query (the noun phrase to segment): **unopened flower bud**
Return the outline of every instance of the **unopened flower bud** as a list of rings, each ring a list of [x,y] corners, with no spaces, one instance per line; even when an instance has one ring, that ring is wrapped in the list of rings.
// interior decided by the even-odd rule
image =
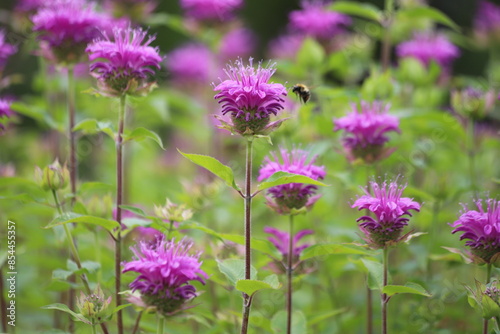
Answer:
[[[35,172],[35,176],[37,180],[40,184],[43,190],[59,190],[65,188],[68,183],[69,177],[69,172],[66,166],[67,165],[61,166],[57,158],[51,165],[46,166],[43,170],[36,166]]]
[[[110,315],[108,311],[109,306],[111,302],[111,297],[106,299],[102,290],[98,285],[93,293],[88,296],[82,293],[77,300],[77,306],[80,314],[86,318],[94,325],[101,323],[109,319]]]
[[[169,199],[166,199],[166,206],[155,206],[155,209],[154,209],[156,216],[171,221],[182,222],[191,218],[193,214],[192,210],[186,208],[186,205],[184,204],[179,205],[171,202]]]
[[[458,91],[452,91],[451,104],[455,111],[467,117],[477,120],[483,119],[493,108],[497,97],[493,90],[489,90],[485,92],[471,87]]]

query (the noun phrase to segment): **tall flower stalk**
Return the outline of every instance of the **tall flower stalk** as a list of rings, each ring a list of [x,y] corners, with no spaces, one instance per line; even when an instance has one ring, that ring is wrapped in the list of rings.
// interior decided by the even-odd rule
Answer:
[[[90,67],[91,73],[97,79],[99,91],[102,95],[119,98],[118,123],[118,131],[116,135],[116,154],[117,158],[116,167],[116,219],[118,223],[115,239],[115,298],[117,308],[121,303],[121,247],[122,242],[121,231],[123,195],[123,181],[124,174],[123,153],[126,101],[126,95],[145,95],[156,86],[154,82],[148,82],[147,78],[155,72],[154,68],[159,68],[162,59],[159,54],[159,49],[149,46],[155,37],[147,37],[147,32],[140,29],[124,29],[116,28],[111,39],[106,35],[101,39],[97,39],[87,47],[86,51],[89,55],[89,59],[93,62]],[[120,309],[117,313],[117,320],[118,334],[123,334],[123,323],[122,312]]]
[[[68,84],[67,88],[68,122],[69,153],[69,165],[70,181],[70,185],[72,196],[71,204],[74,204],[76,200],[77,184],[77,174],[78,176],[77,168],[76,145],[76,135],[73,129],[75,125],[75,88],[74,71],[73,66],[68,66],[67,71],[67,78]]]
[[[277,214],[289,215],[289,229],[288,240],[281,245],[272,240],[285,256],[286,261],[285,265],[287,281],[286,302],[287,322],[286,333],[291,334],[292,316],[293,275],[294,267],[294,259],[300,252],[303,248],[294,249],[294,242],[310,231],[302,231],[293,239],[293,219],[296,214],[307,212],[321,196],[316,194],[317,186],[298,183],[292,183],[269,188],[268,193],[267,203]],[[285,149],[281,149],[281,162],[276,153],[272,153],[271,157],[266,157],[264,165],[261,167],[258,179],[260,181],[268,178],[276,172],[284,172],[295,173],[309,177],[314,180],[323,179],[326,174],[324,166],[318,166],[314,164],[317,157],[309,158],[309,153],[299,149],[295,149],[290,152]],[[277,231],[270,231],[276,235],[280,235],[282,240],[286,239],[286,235]]]
[[[388,282],[389,254],[389,248],[396,245],[406,239],[408,234],[402,235],[403,228],[408,224],[409,218],[405,216],[412,216],[409,210],[420,211],[420,204],[409,198],[401,197],[406,186],[401,186],[395,181],[389,183],[385,182],[379,184],[373,181],[370,184],[373,195],[366,189],[365,194],[357,199],[351,207],[356,207],[360,210],[366,209],[373,214],[374,217],[367,215],[358,218],[357,222],[360,222],[359,227],[366,237],[365,241],[373,248],[378,249],[383,248],[383,287],[387,286]],[[387,334],[387,308],[390,298],[385,294],[381,292],[382,316],[382,334]]]
[[[383,31],[381,54],[382,70],[385,71],[389,69],[391,58],[390,60],[391,50],[391,37],[390,31],[392,23],[394,12],[394,6],[395,0],[385,0],[384,11],[385,9],[385,20],[383,23],[384,33]]]
[[[221,112],[223,116],[215,116],[221,122],[220,127],[243,136],[246,141],[245,178],[245,186],[244,193],[240,192],[244,202],[244,225],[245,247],[245,279],[251,279],[251,207],[253,195],[252,190],[252,146],[255,136],[266,136],[280,125],[285,120],[271,121],[271,116],[276,114],[285,107],[283,105],[286,89],[283,85],[275,83],[268,83],[275,70],[273,63],[266,67],[262,67],[260,62],[257,68],[253,67],[253,61],[251,57],[246,67],[240,59],[233,64],[229,64],[225,70],[227,79],[214,86],[214,90],[219,92],[214,96],[222,106]],[[250,296],[243,294],[243,310],[241,332],[243,334],[247,333],[252,300]]]

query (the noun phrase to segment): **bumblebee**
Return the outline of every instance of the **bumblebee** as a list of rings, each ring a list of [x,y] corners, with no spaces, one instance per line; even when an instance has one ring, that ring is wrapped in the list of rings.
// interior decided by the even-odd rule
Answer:
[[[310,98],[311,97],[311,93],[309,89],[306,85],[302,84],[295,84],[292,88],[292,92],[296,94],[303,102],[305,105]]]

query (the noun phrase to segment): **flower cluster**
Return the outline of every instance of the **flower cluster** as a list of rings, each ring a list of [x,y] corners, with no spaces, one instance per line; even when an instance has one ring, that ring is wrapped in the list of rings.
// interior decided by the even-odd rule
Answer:
[[[180,2],[181,8],[185,11],[187,16],[196,20],[221,21],[225,21],[233,17],[234,11],[243,6],[243,0],[181,0]]]
[[[367,163],[372,163],[388,155],[393,152],[384,148],[384,144],[389,140],[386,133],[391,131],[400,132],[398,118],[388,113],[389,105],[379,102],[370,103],[362,101],[359,107],[355,105],[352,106],[352,112],[344,117],[333,120],[334,124],[334,131],[344,130],[346,133],[343,139],[343,143],[344,149],[349,160],[353,162],[359,159]]]
[[[319,39],[330,39],[339,33],[345,30],[345,27],[351,24],[351,19],[346,15],[327,9],[328,2],[320,0],[303,0],[301,4],[303,9],[301,10],[292,11],[289,16],[290,24],[290,30],[297,33]]]
[[[303,150],[295,149],[290,152],[285,149],[280,149],[282,163],[276,152],[264,159],[264,163],[259,172],[258,181],[262,181],[267,179],[275,173],[280,171],[285,172],[303,175],[315,180],[324,179],[326,174],[324,166],[318,166],[314,164],[317,157],[312,157],[308,162],[309,153]],[[267,204],[278,213],[283,214],[290,214],[295,210],[299,210],[303,208],[309,209],[321,196],[316,194],[317,186],[308,184],[296,183],[291,183],[273,187],[267,190],[271,198],[267,197]]]
[[[445,35],[438,33],[421,32],[419,33],[415,33],[413,39],[402,43],[397,46],[396,52],[400,58],[410,57],[419,60],[423,65],[428,66],[432,60],[441,66],[448,67],[460,54],[459,49],[449,41]]]
[[[197,83],[204,84],[214,78],[212,76],[214,69],[214,57],[209,48],[201,44],[188,44],[172,51],[166,59],[166,66],[174,81],[179,84],[191,85]]]
[[[477,11],[474,20],[474,31],[476,36],[480,42],[488,42],[489,40],[493,41],[498,42],[500,41],[500,6],[497,5],[491,2],[482,0],[478,2]]]
[[[40,46],[42,54],[47,58],[58,63],[68,64],[72,64],[84,61],[84,51],[88,43],[92,42],[96,38],[102,34],[101,31],[110,31],[112,27],[120,23],[112,19],[109,15],[102,13],[98,13],[95,9],[94,4],[88,4],[83,0],[55,0],[48,2],[43,8],[42,6],[32,18],[33,24],[33,30],[40,33],[38,38],[41,40]]]
[[[463,210],[461,216],[451,226],[455,228],[451,233],[463,232],[459,240],[467,240],[465,245],[470,247],[473,257],[478,258],[487,263],[495,262],[498,253],[500,253],[500,201],[489,199],[486,200],[486,211],[484,208],[482,199],[475,200],[477,210],[469,210],[466,205],[463,205]]]
[[[223,121],[223,127],[234,132],[244,135],[265,134],[281,124],[281,121],[270,123],[270,115],[277,115],[278,112],[283,109],[284,96],[288,95],[286,89],[282,84],[268,82],[271,77],[275,72],[274,64],[264,67],[259,63],[257,69],[253,67],[253,59],[250,58],[249,65],[245,66],[241,60],[237,60],[234,65],[229,64],[225,72],[229,79],[222,81],[217,85],[213,84],[214,90],[219,92],[214,96],[222,106],[222,115],[230,114],[233,124],[228,124]]]
[[[0,30],[0,72],[2,71],[6,64],[7,63],[7,59],[11,56],[17,51],[17,47],[13,45],[8,43],[6,40],[6,35],[4,30]]]
[[[131,248],[135,256],[135,260],[123,264],[123,273],[131,271],[138,273],[140,275],[129,285],[134,291],[138,290],[141,294],[141,298],[145,305],[156,308],[158,312],[166,316],[179,312],[186,308],[185,303],[197,296],[196,289],[193,285],[189,284],[192,281],[198,281],[204,284],[208,276],[201,268],[201,263],[199,260],[200,253],[190,256],[189,251],[193,243],[184,238],[178,243],[173,240],[167,242],[164,238],[160,238],[154,243],[141,242],[138,248]]]
[[[82,292],[79,298],[77,298],[77,307],[81,315],[84,317],[93,325],[100,324],[110,319],[112,313],[108,310],[112,300],[111,296],[106,299],[102,290],[98,285],[92,294],[86,295]]]
[[[92,64],[90,66],[90,70],[92,74],[98,81],[98,85],[102,94],[109,96],[121,96],[125,94],[136,95],[142,95],[146,94],[154,87],[155,83],[148,83],[147,78],[155,73],[154,68],[159,69],[162,58],[157,47],[153,47],[149,45],[155,38],[153,36],[147,37],[147,32],[140,29],[127,28],[127,29],[116,28],[113,32],[113,37],[109,38],[106,34],[104,38],[97,39],[87,47],[86,51]]]
[[[290,234],[284,231],[271,227],[265,227],[264,232],[273,235],[267,238],[277,249],[283,256],[285,259],[288,255],[289,251],[289,246]],[[306,230],[302,230],[296,233],[292,241],[292,255],[295,259],[299,257],[300,253],[306,248],[310,246],[310,244],[306,244],[298,245],[298,242],[305,236],[315,233],[311,230],[307,229]]]
[[[383,248],[400,241],[403,228],[408,224],[409,218],[404,216],[412,216],[410,210],[420,211],[420,204],[407,197],[401,197],[406,185],[399,186],[396,180],[388,184],[384,181],[381,185],[373,181],[369,183],[374,194],[372,196],[365,188],[365,194],[357,199],[351,207],[360,210],[366,209],[373,213],[375,217],[367,215],[358,218],[356,222],[361,222],[359,226],[361,230],[365,235],[370,246],[377,248]]]

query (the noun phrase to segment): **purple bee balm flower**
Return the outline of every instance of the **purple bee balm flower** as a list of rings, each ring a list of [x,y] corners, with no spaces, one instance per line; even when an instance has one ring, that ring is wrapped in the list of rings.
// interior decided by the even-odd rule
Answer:
[[[112,26],[119,24],[124,24],[116,21],[106,14],[96,12],[94,4],[89,4],[82,0],[54,0],[39,9],[32,19],[33,23],[33,30],[40,33],[39,38],[41,42],[40,47],[44,56],[59,63],[72,64],[84,61],[84,51],[88,43],[102,34],[101,31],[110,31]]]
[[[214,90],[219,92],[214,96],[222,106],[222,114],[225,115],[229,113],[233,124],[223,124],[223,127],[243,135],[266,134],[281,124],[282,121],[274,122],[270,124],[270,115],[276,115],[283,107],[283,96],[287,96],[287,89],[281,84],[268,82],[275,71],[274,63],[263,68],[260,62],[256,70],[253,66],[253,59],[250,58],[249,65],[245,66],[241,60],[237,60],[234,65],[229,64],[225,72],[229,78],[217,85],[213,84]]]
[[[284,231],[271,227],[265,227],[264,232],[274,236],[268,237],[269,241],[274,244],[274,245],[283,256],[284,258],[288,256],[290,234]],[[307,229],[306,230],[302,230],[296,233],[292,241],[292,245],[293,257],[297,259],[302,251],[306,248],[310,246],[310,244],[303,244],[299,246],[298,243],[305,236],[315,233],[311,230]]]
[[[180,3],[182,9],[186,12],[186,16],[197,20],[220,21],[226,21],[234,16],[234,11],[243,6],[243,0],[181,0]]]
[[[500,39],[500,6],[488,1],[479,1],[476,14],[474,20],[474,28],[476,36],[483,42],[487,42],[490,36],[492,40],[497,41]]]
[[[282,163],[276,153],[273,153],[264,159],[264,163],[260,170],[258,178],[259,182],[269,178],[276,172],[285,172],[303,175],[311,178],[315,180],[324,179],[326,174],[324,166],[318,166],[314,164],[317,157],[312,157],[308,162],[309,153],[303,150],[295,149],[290,152],[285,149],[280,149]],[[320,197],[320,195],[314,196],[318,186],[308,184],[296,183],[290,183],[273,187],[267,190],[271,198],[267,198],[267,204],[276,211],[281,214],[290,214],[294,208],[296,210],[303,208],[309,209]]]
[[[454,222],[451,226],[456,228],[451,233],[462,232],[460,240],[467,240],[465,245],[471,248],[471,252],[474,257],[478,258],[487,263],[495,262],[500,252],[500,201],[489,199],[486,200],[486,211],[484,208],[483,201],[479,199],[475,203],[478,210],[469,210],[466,205],[463,205],[463,210],[461,215],[458,220]]]
[[[114,30],[114,37],[110,39],[107,35],[101,39],[97,39],[87,47],[86,51],[92,64],[90,66],[90,70],[92,74],[98,81],[98,85],[102,93],[108,96],[121,96],[125,94],[138,95],[143,95],[147,93],[154,87],[155,83],[148,83],[147,78],[155,73],[154,68],[159,69],[162,58],[159,54],[159,48],[148,45],[156,38],[152,36],[147,37],[147,32],[140,29],[122,29],[118,28]]]
[[[194,281],[198,281],[204,284],[208,276],[201,268],[201,262],[199,261],[200,253],[190,256],[189,251],[193,244],[190,240],[184,239],[177,243],[173,240],[167,241],[162,237],[157,239],[156,243],[139,242],[139,247],[131,249],[135,255],[135,260],[123,263],[123,272],[133,271],[140,275],[129,285],[135,291],[140,291],[142,301],[149,306],[155,306],[160,313],[164,315],[171,315],[185,309],[185,303],[197,296],[196,289],[190,282]]]
[[[231,31],[224,36],[221,41],[219,48],[219,54],[223,60],[227,60],[239,58],[245,58],[250,56],[254,53],[256,45],[256,37],[254,33],[250,30],[245,28],[240,28]]]
[[[388,114],[389,105],[379,102],[370,103],[362,101],[359,107],[356,105],[352,105],[352,112],[341,118],[333,119],[334,125],[334,131],[344,130],[345,134],[343,141],[344,149],[349,160],[353,162],[359,159],[369,163],[376,161],[392,153],[392,151],[384,149],[384,145],[389,139],[386,135],[387,132],[393,131],[400,133],[398,118]]]
[[[345,31],[345,27],[351,24],[351,19],[345,15],[328,9],[328,2],[320,0],[305,0],[301,2],[302,10],[293,11],[289,14],[290,28],[292,31],[319,39],[330,39],[341,32]]]
[[[365,188],[365,194],[357,199],[351,207],[360,210],[366,209],[373,213],[375,217],[366,215],[357,219],[357,222],[363,222],[359,224],[361,230],[367,237],[366,241],[374,248],[384,248],[392,243],[396,243],[401,240],[401,234],[404,226],[408,225],[409,218],[404,216],[412,216],[410,210],[420,211],[420,204],[407,197],[401,197],[406,185],[398,185],[397,180],[387,184],[386,180],[380,185],[373,181],[369,183],[374,194],[372,196]]]
[[[205,84],[213,78],[213,74],[215,71],[214,57],[211,51],[206,46],[199,44],[189,44],[172,51],[166,58],[166,66],[170,74],[172,75],[174,82],[184,85],[197,84],[195,83]]]
[[[17,52],[17,47],[13,45],[6,42],[6,35],[4,30],[0,30],[0,72],[2,71],[7,62],[7,59],[15,53]]]
[[[460,54],[459,49],[449,41],[445,35],[439,33],[422,32],[418,33],[415,33],[413,39],[399,44],[396,49],[397,54],[399,58],[410,57],[419,60],[423,65],[428,66],[431,61],[434,61],[441,66],[448,67]]]
[[[295,59],[297,53],[300,49],[304,41],[304,36],[299,34],[289,34],[278,37],[269,44],[270,55],[272,59],[289,59],[291,60]]]

